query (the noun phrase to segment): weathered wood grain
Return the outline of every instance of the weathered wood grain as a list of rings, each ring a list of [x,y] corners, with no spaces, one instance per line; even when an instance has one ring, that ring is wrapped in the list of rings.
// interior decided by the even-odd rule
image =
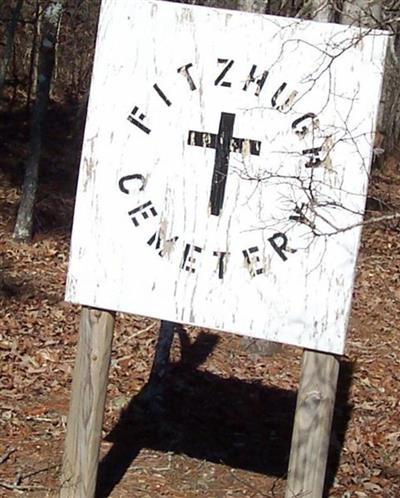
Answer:
[[[81,314],[80,333],[73,377],[72,390],[61,479],[60,498],[92,498],[95,492],[99,452],[109,369],[114,325],[114,315],[110,312],[87,308],[83,308]]]
[[[285,498],[305,497],[310,498],[321,498],[323,494],[327,459],[330,439],[330,435],[339,369],[339,359],[333,355],[311,351],[304,351],[302,369],[297,401],[286,492]]]

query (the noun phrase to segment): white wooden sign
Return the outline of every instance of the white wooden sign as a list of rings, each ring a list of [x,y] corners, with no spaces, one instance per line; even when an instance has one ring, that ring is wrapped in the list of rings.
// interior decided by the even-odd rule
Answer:
[[[94,307],[123,311],[337,353],[343,353],[361,227],[349,229],[362,221],[386,45],[386,35],[342,26],[149,0],[103,0],[76,206],[66,300]]]

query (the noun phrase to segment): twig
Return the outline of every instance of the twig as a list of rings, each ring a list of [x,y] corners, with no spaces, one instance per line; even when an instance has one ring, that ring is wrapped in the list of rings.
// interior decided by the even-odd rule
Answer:
[[[124,340],[121,341],[119,345],[120,346],[124,345],[130,341],[132,339],[138,336],[147,332],[153,328],[157,323],[157,321],[153,321],[150,325],[128,336],[125,336]]]
[[[232,477],[242,484],[243,484],[250,489],[255,493],[253,496],[259,495],[268,498],[270,495],[265,494],[256,487],[250,483],[243,479],[242,479],[235,475],[234,470],[235,469],[231,469],[230,474],[231,472]]]
[[[0,465],[7,461],[11,454],[15,452],[17,450],[14,448],[8,448],[0,457]]]
[[[274,482],[270,490],[271,496],[275,498],[277,495],[275,494],[276,488],[279,482],[279,481],[278,477]]]
[[[20,476],[20,481],[22,481],[28,478],[43,472],[57,468],[61,467],[60,466],[59,464],[54,464],[56,465],[52,465],[41,468],[30,472]]]
[[[334,235],[338,233],[342,233],[358,227],[363,226],[374,224],[382,222],[395,220],[400,218],[400,213],[397,212],[389,215],[385,215],[378,217],[374,217],[367,220],[364,220],[349,226],[348,227],[340,228],[334,233],[326,234],[322,234],[325,235]]]
[[[4,405],[0,406],[0,411],[9,411],[15,413],[17,413],[17,410],[16,409],[9,406],[5,406]]]
[[[51,469],[58,468],[60,465],[52,465],[32,471],[23,475],[20,473],[18,473],[14,483],[4,482],[6,481],[0,481],[0,487],[10,490],[23,492],[24,491],[48,491],[49,489],[42,486],[32,485],[26,485],[20,484],[23,480],[33,476]]]
[[[130,335],[131,336],[127,336],[128,339],[131,339],[136,337],[151,330],[151,329],[157,325],[157,323],[156,321],[154,322],[145,328],[140,330],[139,331],[135,333]]]
[[[38,486],[30,485],[32,486],[26,485],[12,484],[2,481],[0,481],[0,487],[2,487],[9,490],[24,491],[48,491],[48,488],[42,487],[43,486]]]
[[[58,416],[52,417],[53,418],[48,417],[34,416],[28,416],[27,415],[26,420],[31,421],[43,422],[54,423],[58,423],[59,421],[59,420]]]

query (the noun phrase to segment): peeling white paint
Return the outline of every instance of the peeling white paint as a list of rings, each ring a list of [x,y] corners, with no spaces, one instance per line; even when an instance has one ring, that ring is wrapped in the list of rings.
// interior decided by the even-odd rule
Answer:
[[[359,221],[363,213],[387,37],[369,31],[362,43],[341,53],[341,48],[361,32],[348,27],[148,0],[103,0],[75,215],[66,299],[73,302],[191,324],[337,353],[343,353],[360,232],[359,228],[332,235],[338,229],[343,229]],[[211,185],[216,161],[216,148],[222,146],[229,158],[227,179],[221,207],[213,197]],[[218,129],[233,120],[230,142]],[[314,116],[294,127],[292,123],[310,113]],[[330,234],[326,237],[313,235],[313,231]]]

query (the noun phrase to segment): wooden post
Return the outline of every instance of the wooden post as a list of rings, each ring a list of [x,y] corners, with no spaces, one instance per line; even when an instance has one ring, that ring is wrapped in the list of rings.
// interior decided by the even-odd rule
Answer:
[[[81,313],[80,334],[73,377],[71,398],[61,480],[60,498],[93,498],[95,493],[99,453],[109,368],[110,363],[114,323],[114,313],[88,308],[83,308]]]
[[[285,498],[305,497],[310,498],[321,498],[323,494],[332,420],[335,401],[337,381],[339,370],[339,360],[335,355],[310,351],[304,351],[302,369],[297,401],[289,465],[287,485]]]

